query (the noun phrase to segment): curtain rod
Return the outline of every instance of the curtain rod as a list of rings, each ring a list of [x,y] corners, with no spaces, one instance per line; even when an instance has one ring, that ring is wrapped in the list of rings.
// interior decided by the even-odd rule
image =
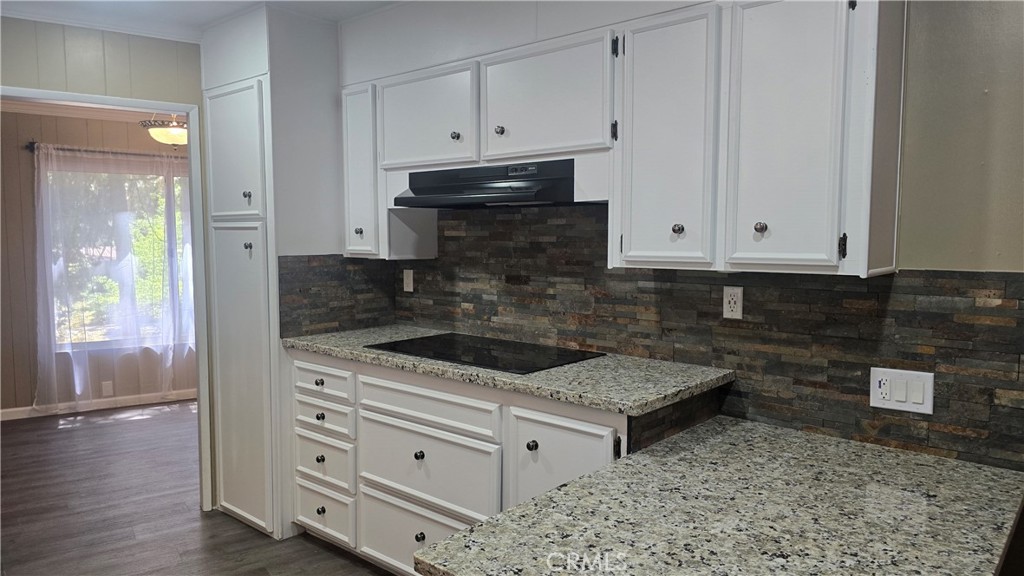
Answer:
[[[188,155],[180,155],[153,153],[149,153],[125,151],[108,150],[58,145],[52,145],[55,150],[91,152],[108,152],[123,155],[138,156],[155,157],[166,156],[177,159],[188,159]],[[36,146],[40,143],[33,140],[29,142],[23,147],[34,154]]]

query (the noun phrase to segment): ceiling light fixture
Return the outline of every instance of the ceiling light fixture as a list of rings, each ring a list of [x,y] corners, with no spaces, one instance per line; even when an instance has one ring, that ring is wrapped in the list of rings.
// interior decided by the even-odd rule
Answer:
[[[187,145],[188,138],[187,123],[176,119],[176,115],[172,115],[172,120],[157,120],[154,115],[153,119],[140,121],[139,125],[147,130],[152,138],[158,142],[171,145],[176,147],[179,145]]]

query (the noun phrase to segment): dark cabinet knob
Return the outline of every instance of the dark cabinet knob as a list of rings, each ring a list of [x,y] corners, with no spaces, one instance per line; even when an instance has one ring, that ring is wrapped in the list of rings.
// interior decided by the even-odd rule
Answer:
[[[456,141],[457,141],[461,138],[461,134],[457,131],[452,131],[450,135],[451,140]]]
[[[358,227],[354,229],[354,233],[357,235],[362,236],[364,232],[363,228],[359,227]]]
[[[242,192],[242,197],[247,200],[251,200],[252,198],[252,192],[248,190],[246,190]]]
[[[498,125],[500,126],[496,126],[494,130],[495,134],[500,135],[504,135],[506,131],[505,127]]]
[[[414,538],[417,543],[421,543],[425,541],[426,537],[424,532],[418,532],[414,537]]]
[[[684,226],[681,224],[674,224],[671,229],[673,234],[682,234],[685,230]]]
[[[319,516],[324,516],[326,512],[326,508],[323,506],[321,506],[316,509],[316,514]]]
[[[539,448],[539,443],[535,440],[530,440],[526,445],[527,450],[533,452],[533,451],[537,451]]]
[[[317,457],[316,455],[315,461],[320,464],[324,463],[326,459],[324,455],[318,455]]]
[[[414,460],[419,461],[421,461],[425,459],[425,453],[422,451],[416,451],[414,454]]]
[[[315,415],[316,420],[319,421],[323,421],[327,418],[326,417],[325,413],[321,412]]]
[[[243,249],[248,250],[252,250],[253,248],[253,243],[251,242],[245,242],[243,245]]]
[[[757,222],[754,226],[754,231],[757,233],[764,233],[768,230],[768,225],[764,222]]]
[[[325,384],[325,380],[322,378],[318,378],[314,380],[314,385],[319,387],[323,387]]]

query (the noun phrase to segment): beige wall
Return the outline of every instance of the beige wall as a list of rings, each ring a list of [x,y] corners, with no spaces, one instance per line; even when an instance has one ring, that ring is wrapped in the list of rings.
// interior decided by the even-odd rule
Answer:
[[[161,153],[169,153],[170,147],[152,140],[137,123],[19,113],[1,112],[0,118],[0,229],[3,235],[0,239],[0,408],[32,406],[36,376],[34,356],[36,336],[35,310],[36,296],[34,177],[34,157],[24,146],[31,141],[70,146]],[[141,394],[139,383],[115,386],[116,396]]]
[[[909,5],[900,232],[898,259],[900,268],[993,271],[1024,271],[1024,2],[932,2],[912,1]]]
[[[0,21],[0,83],[6,86],[194,104],[201,104],[200,58],[199,45],[147,37],[4,17]]]

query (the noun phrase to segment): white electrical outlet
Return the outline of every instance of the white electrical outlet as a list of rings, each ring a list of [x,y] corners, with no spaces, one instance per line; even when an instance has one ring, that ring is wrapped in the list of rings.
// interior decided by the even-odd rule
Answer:
[[[413,292],[414,288],[413,277],[413,270],[405,269],[407,270],[403,270],[403,288],[405,292]]]
[[[872,367],[870,373],[870,406],[918,413],[933,414],[934,390],[934,373],[878,368]]]
[[[723,288],[723,318],[734,319],[743,319],[743,288],[727,286]]]
[[[109,397],[114,395],[113,382],[111,381],[101,381],[102,395],[104,397]]]

